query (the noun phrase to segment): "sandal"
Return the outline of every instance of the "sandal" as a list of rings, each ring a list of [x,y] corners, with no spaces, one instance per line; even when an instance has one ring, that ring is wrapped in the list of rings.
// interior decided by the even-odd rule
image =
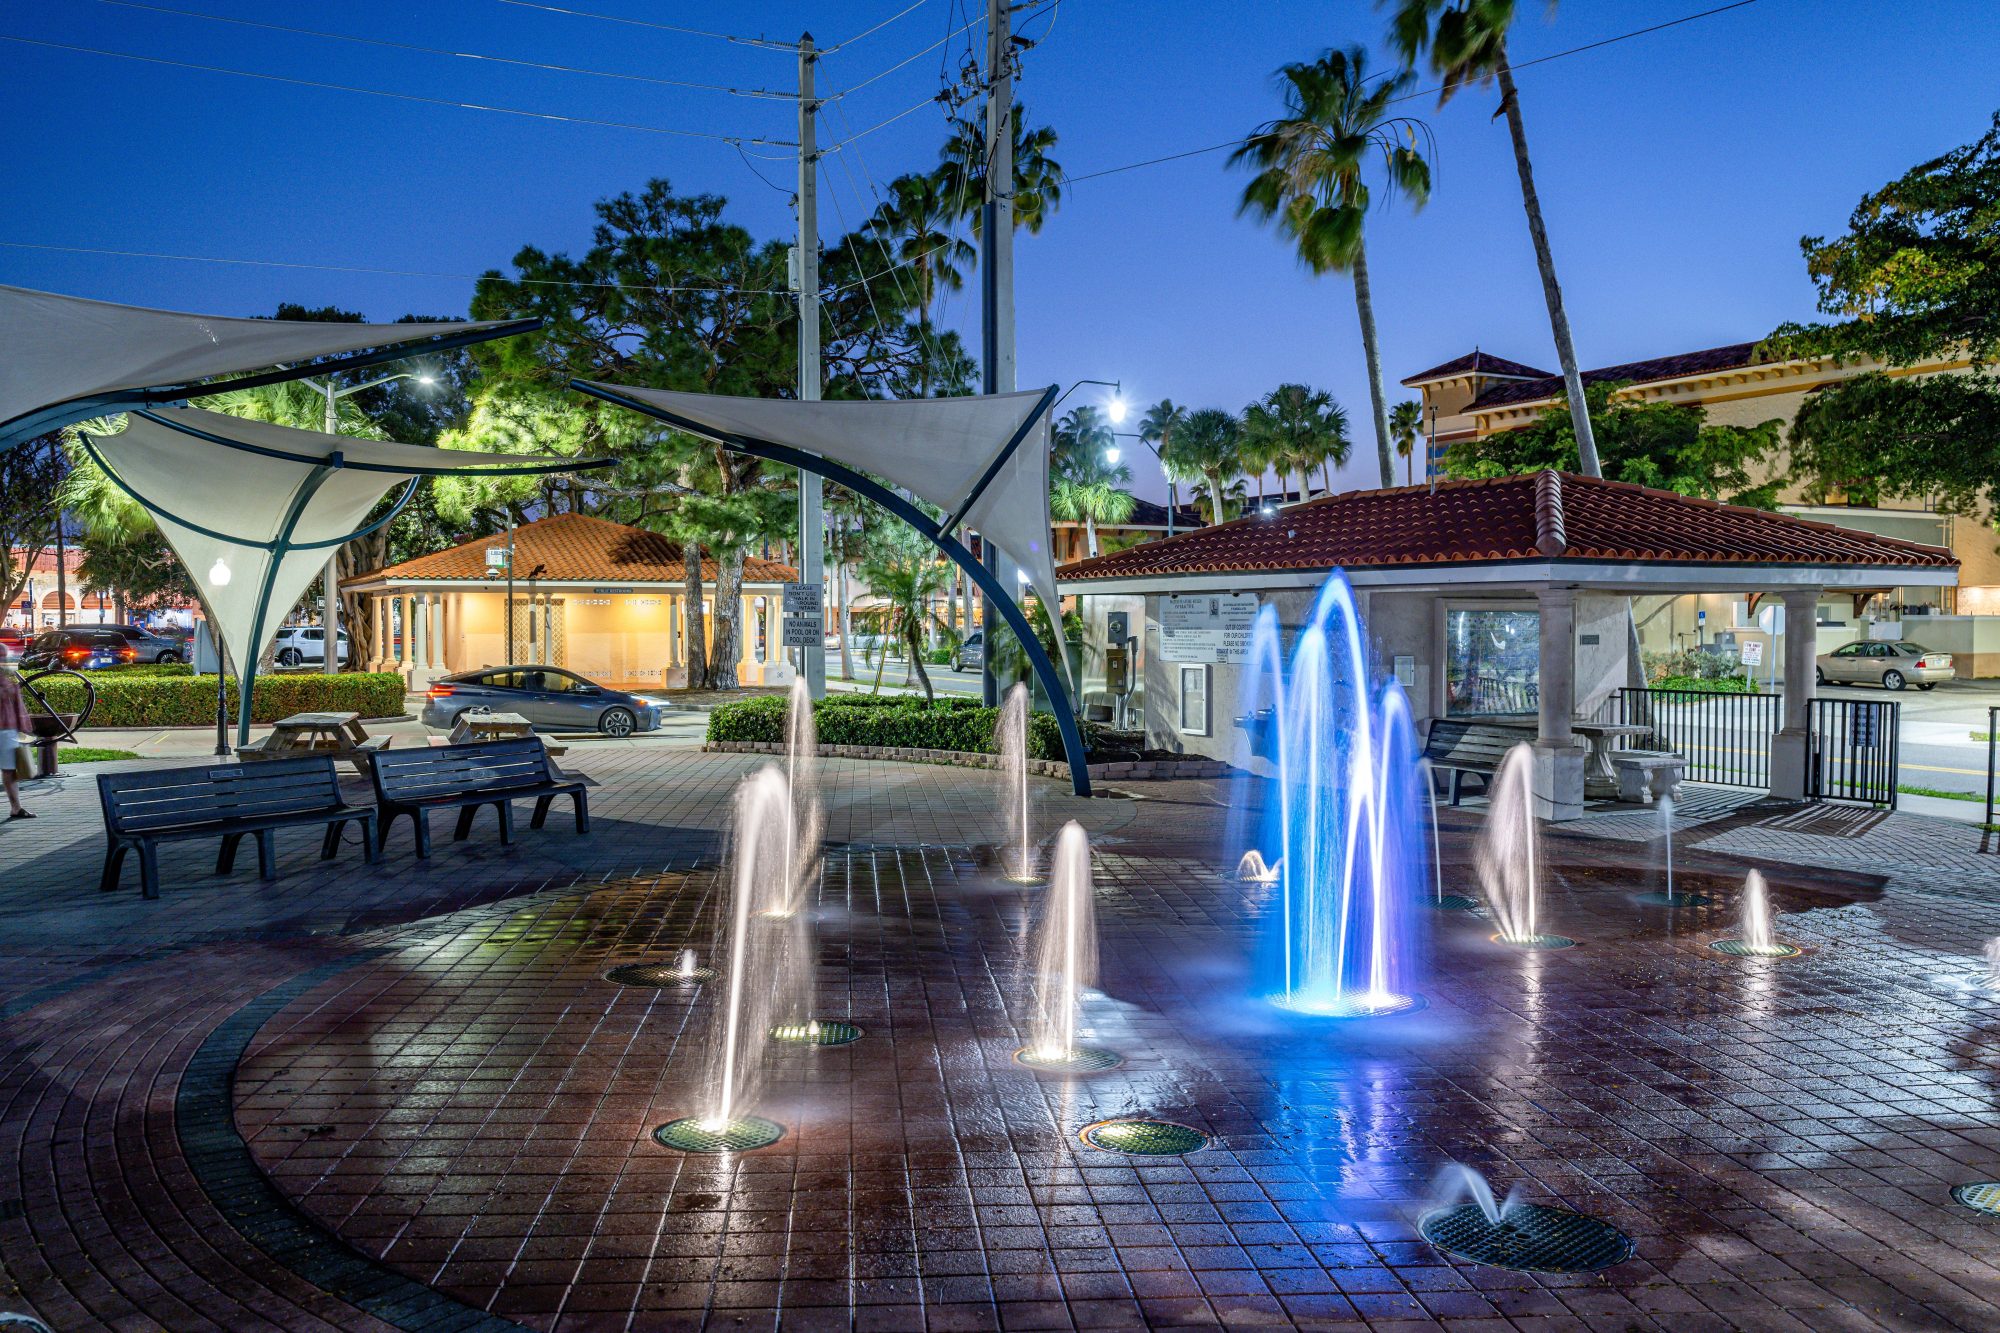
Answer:
[[[10,813],[7,817],[9,821],[25,819],[32,819],[36,818],[35,814],[25,809]]]

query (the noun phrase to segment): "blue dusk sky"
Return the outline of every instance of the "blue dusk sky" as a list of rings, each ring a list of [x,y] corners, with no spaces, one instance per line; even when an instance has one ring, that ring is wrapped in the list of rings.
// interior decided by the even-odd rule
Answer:
[[[790,232],[788,151],[656,131],[792,139],[789,102],[431,54],[415,46],[725,87],[791,90],[796,72],[789,53],[506,0],[345,0],[337,5],[248,0],[33,0],[0,13],[0,79],[1,163],[12,203],[0,225],[0,280],[98,298],[227,314],[269,314],[280,301],[343,305],[375,318],[464,314],[473,276],[532,244],[553,251],[587,246],[594,201],[664,175],[681,191],[726,194],[732,217],[763,238]],[[1798,237],[1838,231],[1859,196],[1921,160],[1980,136],[2000,101],[1990,70],[2000,23],[1995,0],[1765,0],[1540,65],[1529,61],[1711,8],[1701,0],[1571,1],[1552,11],[1524,0],[1513,52],[1541,191],[1580,356],[1588,367],[1750,339],[1813,309]],[[1356,446],[1349,482],[1370,482],[1372,446],[1356,313],[1347,279],[1304,274],[1272,231],[1236,215],[1243,178],[1219,150],[1103,176],[1092,173],[1236,139],[1278,111],[1273,70],[1338,44],[1382,45],[1383,16],[1371,2],[1064,0],[1021,10],[1031,49],[1019,93],[1034,122],[1054,125],[1071,185],[1049,226],[1017,247],[1020,383],[1121,379],[1130,398],[1238,408],[1284,379],[1329,388],[1351,413]],[[1436,134],[1436,193],[1422,212],[1385,204],[1370,221],[1371,262],[1389,382],[1476,346],[1553,370],[1554,358],[1506,137],[1491,91],[1474,89],[1440,110],[1428,95],[1407,104]],[[926,103],[961,57],[968,33],[926,51],[965,21],[967,0],[927,0],[857,41],[911,0],[834,3],[562,0],[562,8],[688,28],[844,45],[821,64],[822,95],[873,80],[827,108],[822,138],[847,143],[822,169],[822,231],[831,239],[861,219],[888,178],[934,164],[944,112]],[[976,343],[975,280],[943,312]],[[364,44],[208,20],[194,13],[371,38]],[[411,98],[552,113],[570,121],[507,115]],[[38,247],[255,260],[220,264]],[[1148,459],[1136,489],[1164,493]],[[402,94],[403,100],[313,85],[344,85]]]

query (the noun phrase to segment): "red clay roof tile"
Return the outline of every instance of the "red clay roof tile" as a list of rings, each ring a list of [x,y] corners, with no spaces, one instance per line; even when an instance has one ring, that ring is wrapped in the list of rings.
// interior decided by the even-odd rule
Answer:
[[[1748,342],[1589,370],[1580,373],[1584,383],[1619,382],[1644,383],[1755,365],[1757,342]],[[1532,402],[1557,397],[1565,391],[1561,375],[1547,375],[1539,379],[1499,384],[1483,392],[1472,402],[1470,410],[1521,402]]]
[[[1476,374],[1517,379],[1539,380],[1551,377],[1551,372],[1476,350],[1403,379],[1401,383],[1406,386],[1462,375]]]
[[[685,572],[681,543],[652,532],[588,516],[569,514],[538,520],[514,529],[516,578],[532,577],[551,581],[683,582]],[[420,557],[356,578],[356,582],[381,578],[396,580],[484,580],[495,576],[486,566],[486,550],[505,547],[506,535],[498,534]],[[798,578],[794,568],[776,562],[746,556],[743,577],[753,583],[792,582]],[[714,559],[703,559],[703,578],[712,581],[718,572]]]

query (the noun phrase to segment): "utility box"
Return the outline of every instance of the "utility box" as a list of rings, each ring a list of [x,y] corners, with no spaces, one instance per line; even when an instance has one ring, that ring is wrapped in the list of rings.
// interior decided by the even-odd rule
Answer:
[[[1123,696],[1131,693],[1131,657],[1129,649],[1123,643],[1108,647],[1106,654],[1106,690],[1113,695]]]

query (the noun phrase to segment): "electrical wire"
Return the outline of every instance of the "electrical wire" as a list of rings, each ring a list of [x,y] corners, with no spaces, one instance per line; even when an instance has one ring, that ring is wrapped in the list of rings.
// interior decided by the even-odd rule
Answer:
[[[860,33],[825,49],[829,52],[836,51],[855,44],[879,31],[926,4],[930,0],[915,0],[911,4],[894,14],[884,19]]]
[[[826,102],[836,101],[862,89],[899,70],[937,49],[948,44],[954,37],[985,22],[983,15],[949,32],[945,36],[893,65],[832,94],[822,100]]]
[[[100,4],[160,14],[368,46],[554,72],[725,93],[745,97],[796,101],[796,93],[757,89],[746,89],[698,82],[585,68],[554,63],[438,48],[380,38],[322,31],[257,20],[204,13],[129,0],[94,0]]]
[[[733,144],[797,147],[789,141],[656,126],[589,118],[417,95],[230,68],[42,40],[0,33],[2,41],[182,69],[194,70],[304,87],[376,96],[407,102],[492,113],[537,120],[630,130],[653,134],[709,140]]]
[[[710,38],[753,47],[797,53],[798,45],[764,38],[754,38],[641,19],[636,19],[568,8],[531,0],[495,0],[499,4],[568,16]]]
[[[936,105],[941,101],[940,97],[933,95],[862,130],[851,135],[845,139],[830,145],[821,150],[823,154],[837,153],[859,139],[866,137],[926,107]]]

